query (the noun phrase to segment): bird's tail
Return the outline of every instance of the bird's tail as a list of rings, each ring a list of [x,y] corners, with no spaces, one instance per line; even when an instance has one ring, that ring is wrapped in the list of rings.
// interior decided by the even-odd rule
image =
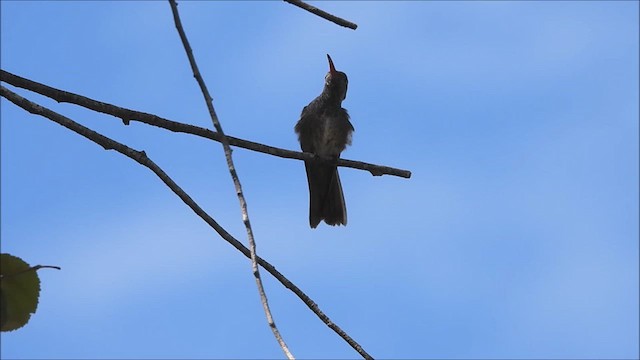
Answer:
[[[336,166],[330,164],[314,162],[306,162],[305,164],[309,188],[310,198],[309,220],[311,228],[316,228],[319,223],[323,220],[329,225],[347,225],[347,215],[345,202],[340,180]]]

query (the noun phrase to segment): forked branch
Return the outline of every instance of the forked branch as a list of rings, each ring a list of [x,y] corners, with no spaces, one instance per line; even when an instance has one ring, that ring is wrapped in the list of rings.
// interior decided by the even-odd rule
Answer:
[[[61,125],[101,146],[106,150],[114,150],[134,160],[152,171],[188,206],[226,241],[248,258],[251,256],[249,249],[231,235],[222,227],[207,213],[155,163],[148,157],[144,151],[138,151],[92,130],[70,119],[47,108],[32,102],[16,94],[3,86],[0,86],[0,95],[30,113],[42,116]],[[353,339],[330,319],[318,306],[312,299],[268,262],[257,256],[257,263],[271,274],[284,286],[289,289],[302,300],[304,304],[330,328],[340,336],[365,359],[373,359],[370,355]]]

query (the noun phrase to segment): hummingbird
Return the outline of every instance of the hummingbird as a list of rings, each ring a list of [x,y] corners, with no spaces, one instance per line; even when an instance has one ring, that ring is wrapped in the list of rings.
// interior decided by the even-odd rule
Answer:
[[[294,129],[298,136],[302,151],[314,154],[316,159],[305,161],[305,166],[309,190],[309,223],[311,228],[316,228],[322,220],[329,225],[347,225],[347,212],[342,188],[337,168],[337,161],[341,153],[351,142],[352,133],[354,128],[349,120],[349,115],[346,109],[342,108],[342,102],[346,97],[348,82],[347,74],[336,70],[331,57],[327,54],[329,65],[329,71],[326,75],[322,93],[303,108],[300,118]]]

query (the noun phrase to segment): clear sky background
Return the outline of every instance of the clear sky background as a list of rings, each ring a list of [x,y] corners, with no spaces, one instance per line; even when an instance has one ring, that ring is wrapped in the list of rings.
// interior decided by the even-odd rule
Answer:
[[[348,227],[309,229],[307,187],[303,163],[239,149],[233,153],[248,203],[259,252],[314,299],[325,312],[377,358],[638,358],[638,317],[638,131],[638,1],[500,2],[319,2],[313,4],[359,24],[357,31],[342,28],[280,1],[226,2],[182,2],[178,9],[225,131],[230,135],[289,149],[300,149],[293,128],[303,107],[320,93],[328,67],[325,54],[331,54],[338,69],[348,73],[350,83],[345,103],[357,132],[342,157],[412,170],[413,178],[378,177],[353,169],[340,168],[349,214]],[[283,356],[266,324],[248,260],[217,236],[148,170],[117,153],[102,148],[48,120],[32,115],[1,99],[2,249],[35,264],[59,265],[63,271],[41,270],[42,290],[38,311],[25,328],[1,335],[2,358],[279,358]],[[211,123],[176,32],[168,2],[49,2],[1,1],[1,69],[50,85],[103,101],[210,128]],[[24,96],[148,154],[232,234],[246,242],[238,204],[220,144],[112,118],[8,86]],[[295,356],[302,358],[356,358],[358,354],[315,317],[293,294],[262,272],[276,321]]]

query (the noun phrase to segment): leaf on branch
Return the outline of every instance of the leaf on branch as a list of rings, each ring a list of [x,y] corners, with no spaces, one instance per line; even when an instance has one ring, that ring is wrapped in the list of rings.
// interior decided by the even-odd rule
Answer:
[[[12,331],[21,328],[29,321],[31,314],[36,312],[40,290],[40,282],[37,272],[38,269],[50,266],[38,266],[32,267],[20,258],[9,254],[4,253],[0,255],[0,331]]]

